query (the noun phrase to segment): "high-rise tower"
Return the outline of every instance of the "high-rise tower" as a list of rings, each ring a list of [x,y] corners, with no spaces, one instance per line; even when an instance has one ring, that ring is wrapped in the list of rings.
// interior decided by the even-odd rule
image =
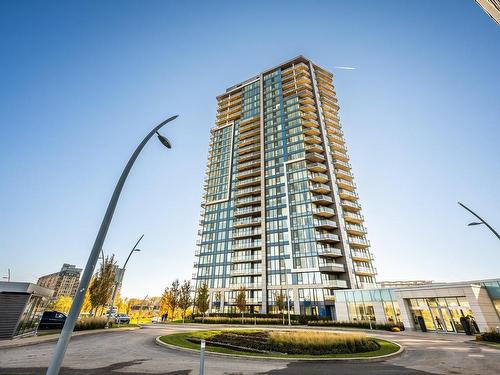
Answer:
[[[197,287],[205,282],[210,287],[211,312],[235,312],[235,298],[240,288],[244,287],[249,312],[277,312],[275,297],[281,293],[289,296],[292,312],[296,314],[332,315],[333,289],[374,287],[375,274],[355,185],[338,116],[338,106],[330,72],[300,56],[230,88],[217,98],[218,103],[216,123],[212,130],[207,168],[194,278]]]

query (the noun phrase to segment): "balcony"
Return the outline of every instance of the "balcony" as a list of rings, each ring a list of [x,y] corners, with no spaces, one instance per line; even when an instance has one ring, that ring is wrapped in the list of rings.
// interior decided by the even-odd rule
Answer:
[[[316,135],[308,135],[304,137],[304,142],[308,144],[320,144],[322,143],[322,139]],[[308,134],[307,130],[312,130],[316,128],[306,128],[305,130],[304,128],[304,133]],[[310,131],[309,134],[311,133]]]
[[[314,219],[314,226],[315,228],[330,229],[335,229],[337,228],[337,224],[335,221],[326,219]]]
[[[252,275],[258,275],[262,273],[262,269],[260,268],[251,268],[247,269],[234,269],[230,271],[231,276],[235,276]]]
[[[259,159],[260,161],[261,154],[258,150],[257,152],[247,153],[239,156],[239,162],[245,162],[251,160]]]
[[[308,163],[307,165],[307,169],[312,172],[326,172],[327,169],[325,164],[321,163]]]
[[[348,171],[340,169],[336,169],[336,171],[335,172],[337,177],[342,178],[349,180],[351,180],[355,177]]]
[[[316,241],[327,242],[339,242],[340,240],[341,239],[337,235],[330,233],[318,233],[317,231],[316,236]]]
[[[335,159],[333,162],[335,167],[336,168],[344,170],[350,171],[351,167],[352,166],[348,163],[340,160]]]
[[[344,210],[344,219],[348,222],[359,224],[363,222],[364,221],[364,217],[360,214],[351,212],[345,212]]]
[[[260,131],[260,122],[257,117],[257,119],[255,121],[249,122],[245,122],[243,126],[240,121],[240,125],[239,130],[240,132],[240,136],[245,133],[255,129],[259,129]]]
[[[256,262],[260,262],[262,261],[261,256],[260,254],[256,254],[254,255],[236,256],[232,256],[231,258],[231,262],[234,263],[239,263]]]
[[[248,118],[242,119],[240,122],[240,129],[246,125],[251,123],[253,122],[257,122],[255,121],[260,120],[260,114],[257,114],[253,116]]]
[[[345,269],[343,264],[337,263],[330,263],[321,265],[319,265],[319,268],[320,272],[345,272]]]
[[[334,150],[333,153],[332,153],[335,160],[339,160],[341,161],[348,162],[349,158],[348,158],[347,154],[337,151]]]
[[[327,207],[323,206],[313,207],[313,214],[323,217],[331,217],[335,216],[335,212],[334,209]]]
[[[332,246],[320,246],[322,247],[318,247],[318,255],[320,256],[337,258],[335,257],[341,257],[343,256],[342,251],[341,249],[336,248]]]
[[[238,171],[241,171],[250,169],[261,166],[260,165],[260,157],[259,159],[253,160],[251,160],[247,162],[240,163],[237,165]]]
[[[261,248],[262,244],[261,240],[254,240],[256,241],[251,241],[241,242],[243,241],[237,242],[233,242],[231,248],[233,251],[244,250],[250,249]]]
[[[324,287],[333,288],[347,288],[347,281],[338,279],[336,280],[323,280],[322,283]]]
[[[329,179],[327,175],[323,173],[317,172],[315,173],[311,173],[309,176],[309,180],[314,182],[321,183],[325,183],[329,181]]]
[[[250,177],[252,177],[260,175],[261,171],[261,169],[259,168],[253,168],[255,169],[251,169],[243,171],[242,171],[236,174],[236,178],[240,180]]]
[[[354,265],[354,271],[356,274],[363,275],[372,275],[376,274],[376,270],[371,268],[371,267],[362,266],[355,264]]]
[[[246,179],[242,180],[241,180],[236,183],[237,188],[244,188],[246,187],[260,185],[261,181],[261,180],[260,176],[256,177]]]
[[[237,208],[234,212],[235,217],[247,216],[252,215],[261,214],[261,206],[248,206],[250,207]]]
[[[241,147],[238,149],[238,153],[240,156],[248,153],[253,152],[260,150],[260,144],[258,143],[256,144],[251,144],[247,146],[243,147]],[[241,158],[240,159],[241,161]]]
[[[333,150],[346,154],[347,153],[347,149],[342,145],[336,142],[334,142],[330,141],[330,144]]]
[[[329,136],[330,140],[332,140],[337,143],[341,144],[345,144],[345,140],[340,136],[336,134],[334,134]]]
[[[305,146],[305,151],[308,152],[316,152],[321,153],[324,151],[323,147],[319,144],[310,144]]]
[[[352,211],[357,212],[361,209],[361,205],[359,203],[347,200],[341,200],[341,204],[344,210],[348,211]]]
[[[348,190],[352,192],[356,187],[355,183],[351,182],[352,181],[345,180],[341,178],[337,178],[337,185],[341,188]]]
[[[259,205],[259,207],[261,203],[261,199],[260,196],[250,196],[238,199],[237,198],[236,204],[235,202],[236,207],[250,206],[255,205]]]
[[[260,144],[260,136],[253,136],[240,141],[239,145],[240,149],[246,146],[254,144]]]
[[[260,305],[262,304],[262,300],[259,298],[246,298],[245,301],[246,301],[246,305]],[[229,304],[236,304],[236,298],[230,298],[229,300]]]
[[[316,204],[327,205],[329,205],[333,203],[333,198],[327,195],[313,195],[311,201]]]
[[[329,186],[325,184],[317,183],[315,183],[310,185],[310,190],[315,193],[321,194],[325,194],[330,192],[331,190]]]
[[[302,124],[304,127],[309,128],[319,128],[319,124],[316,120],[310,119],[303,119]]]
[[[255,187],[250,187],[237,190],[236,192],[236,196],[237,198],[254,195],[260,194],[260,186],[253,186]]]
[[[348,241],[351,247],[361,248],[365,248],[370,246],[370,242],[363,237],[355,236],[348,236]]]
[[[365,228],[361,225],[357,224],[346,224],[346,229],[349,234],[358,235],[360,235],[361,236],[366,234],[367,232]]]
[[[255,128],[257,129],[251,129],[244,132],[241,132],[240,130],[240,134],[239,136],[240,142],[247,139],[252,137],[259,136],[260,134],[260,128]]]
[[[340,188],[339,190],[339,194],[342,199],[351,200],[357,200],[358,198],[358,194],[355,192],[350,191],[345,189]]]
[[[303,112],[301,115],[302,119],[311,120],[317,120],[317,116],[316,113],[312,112]],[[314,106],[313,109],[315,112]]]
[[[317,153],[306,153],[306,159],[313,162],[323,162],[325,161],[325,157],[321,154]]]
[[[236,229],[238,230],[233,231],[233,238],[240,238],[247,237],[260,236],[262,232],[260,227],[254,227],[256,228],[249,227],[251,228]]]
[[[243,218],[239,218],[235,219],[234,223],[234,227],[237,228],[253,226],[260,226],[261,224],[261,217],[241,217]]]
[[[364,251],[358,250],[351,250],[351,256],[353,260],[358,261],[362,261],[367,262],[372,260],[372,257],[370,253]]]
[[[357,247],[362,248],[369,247],[370,245],[370,240],[369,242],[366,238],[358,236],[348,236],[349,245],[351,245],[351,247]]]
[[[301,105],[310,105],[314,106],[315,105],[315,101],[313,99],[309,98],[302,98],[304,99],[300,99],[300,101],[299,101]]]

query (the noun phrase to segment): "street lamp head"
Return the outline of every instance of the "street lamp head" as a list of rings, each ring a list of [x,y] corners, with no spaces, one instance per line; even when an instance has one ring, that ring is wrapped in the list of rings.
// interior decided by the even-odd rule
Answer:
[[[170,141],[165,137],[158,132],[156,132],[157,135],[159,140],[163,145],[169,149],[173,148],[172,147]]]
[[[134,249],[135,252],[139,252],[142,250],[140,249]]]
[[[467,225],[469,226],[481,225],[484,223],[480,222],[472,222]]]

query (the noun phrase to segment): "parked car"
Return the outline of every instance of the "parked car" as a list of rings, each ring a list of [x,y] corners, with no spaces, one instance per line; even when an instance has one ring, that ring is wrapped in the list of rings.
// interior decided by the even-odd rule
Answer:
[[[130,317],[126,314],[116,314],[115,319],[115,323],[120,324],[129,324],[130,320]]]
[[[43,314],[38,327],[40,329],[62,329],[64,325],[66,319],[66,315],[63,313],[56,311],[45,311]]]

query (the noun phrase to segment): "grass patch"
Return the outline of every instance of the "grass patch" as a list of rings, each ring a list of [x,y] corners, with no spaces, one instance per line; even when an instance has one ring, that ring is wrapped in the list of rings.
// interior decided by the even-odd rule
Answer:
[[[388,341],[374,338],[369,338],[379,346],[377,350],[356,353],[328,354],[319,354],[315,355],[307,354],[262,353],[249,352],[223,347],[207,345],[206,351],[234,355],[257,356],[261,356],[277,358],[321,359],[336,358],[355,358],[360,357],[367,358],[385,355],[397,352],[399,350],[399,346]],[[160,337],[160,341],[165,343],[183,348],[199,350],[199,344],[189,341],[189,339],[203,339],[207,340],[218,335],[229,333],[245,332],[249,333],[264,332],[257,330],[206,330],[202,331],[187,332],[172,334]],[[303,332],[306,334],[310,334],[314,332]]]

